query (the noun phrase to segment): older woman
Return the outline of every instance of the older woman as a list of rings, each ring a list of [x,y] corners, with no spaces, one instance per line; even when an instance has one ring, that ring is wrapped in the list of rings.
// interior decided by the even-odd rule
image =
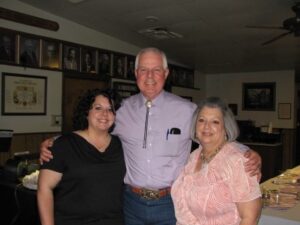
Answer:
[[[236,122],[233,115],[225,103],[216,97],[211,97],[202,101],[195,112],[193,117],[192,138],[199,143],[201,147],[193,152],[190,157],[189,161],[173,185],[171,193],[174,203],[177,221],[177,225],[253,225],[257,224],[261,210],[261,195],[258,180],[245,172],[244,163],[247,160],[239,150],[234,142],[238,135],[238,130]]]
[[[98,89],[88,91],[80,100],[74,112],[73,122],[75,131],[69,134],[63,135],[56,139],[51,149],[54,159],[43,164],[39,175],[38,188],[38,203],[41,221],[42,225],[82,225],[86,224],[93,225],[123,225],[123,210],[122,206],[123,180],[125,173],[125,165],[121,143],[118,137],[110,134],[109,132],[115,121],[115,111],[112,99],[108,93]]]

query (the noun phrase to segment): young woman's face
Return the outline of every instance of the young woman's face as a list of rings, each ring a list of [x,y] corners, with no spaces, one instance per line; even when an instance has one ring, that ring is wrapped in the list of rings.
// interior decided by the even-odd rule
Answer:
[[[88,119],[89,128],[93,128],[97,130],[104,131],[108,131],[111,126],[113,125],[115,118],[115,116],[112,107],[109,102],[108,98],[105,97],[101,95],[98,95],[95,99],[94,103],[93,103],[91,108],[89,111],[87,119]]]

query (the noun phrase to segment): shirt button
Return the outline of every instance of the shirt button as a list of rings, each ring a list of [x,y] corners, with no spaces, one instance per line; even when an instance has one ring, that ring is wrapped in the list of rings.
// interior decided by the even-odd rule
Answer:
[[[150,160],[148,158],[147,162],[150,163]]]
[[[149,146],[152,146],[152,143],[149,143]]]

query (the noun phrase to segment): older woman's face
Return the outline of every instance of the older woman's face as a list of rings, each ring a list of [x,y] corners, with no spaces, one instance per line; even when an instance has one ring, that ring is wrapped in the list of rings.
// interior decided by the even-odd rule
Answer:
[[[216,108],[205,107],[199,112],[196,124],[196,136],[202,145],[208,144],[214,146],[214,145],[218,146],[219,145],[225,141],[225,135],[226,133],[224,125],[224,121],[222,113],[220,109]]]
[[[91,128],[102,131],[108,131],[109,129],[113,124],[115,119],[115,114],[114,116],[113,110],[107,98],[101,95],[100,95],[95,98],[95,99],[94,103],[93,103],[88,115],[87,120],[88,118],[88,124],[89,128]]]

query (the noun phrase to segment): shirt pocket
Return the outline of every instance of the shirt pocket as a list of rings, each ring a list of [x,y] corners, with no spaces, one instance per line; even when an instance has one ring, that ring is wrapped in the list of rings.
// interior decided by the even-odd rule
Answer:
[[[160,156],[171,157],[177,156],[181,154],[183,150],[184,151],[186,151],[182,148],[186,147],[187,139],[186,141],[182,135],[183,134],[169,134],[162,142],[162,146],[158,146],[156,154]]]

